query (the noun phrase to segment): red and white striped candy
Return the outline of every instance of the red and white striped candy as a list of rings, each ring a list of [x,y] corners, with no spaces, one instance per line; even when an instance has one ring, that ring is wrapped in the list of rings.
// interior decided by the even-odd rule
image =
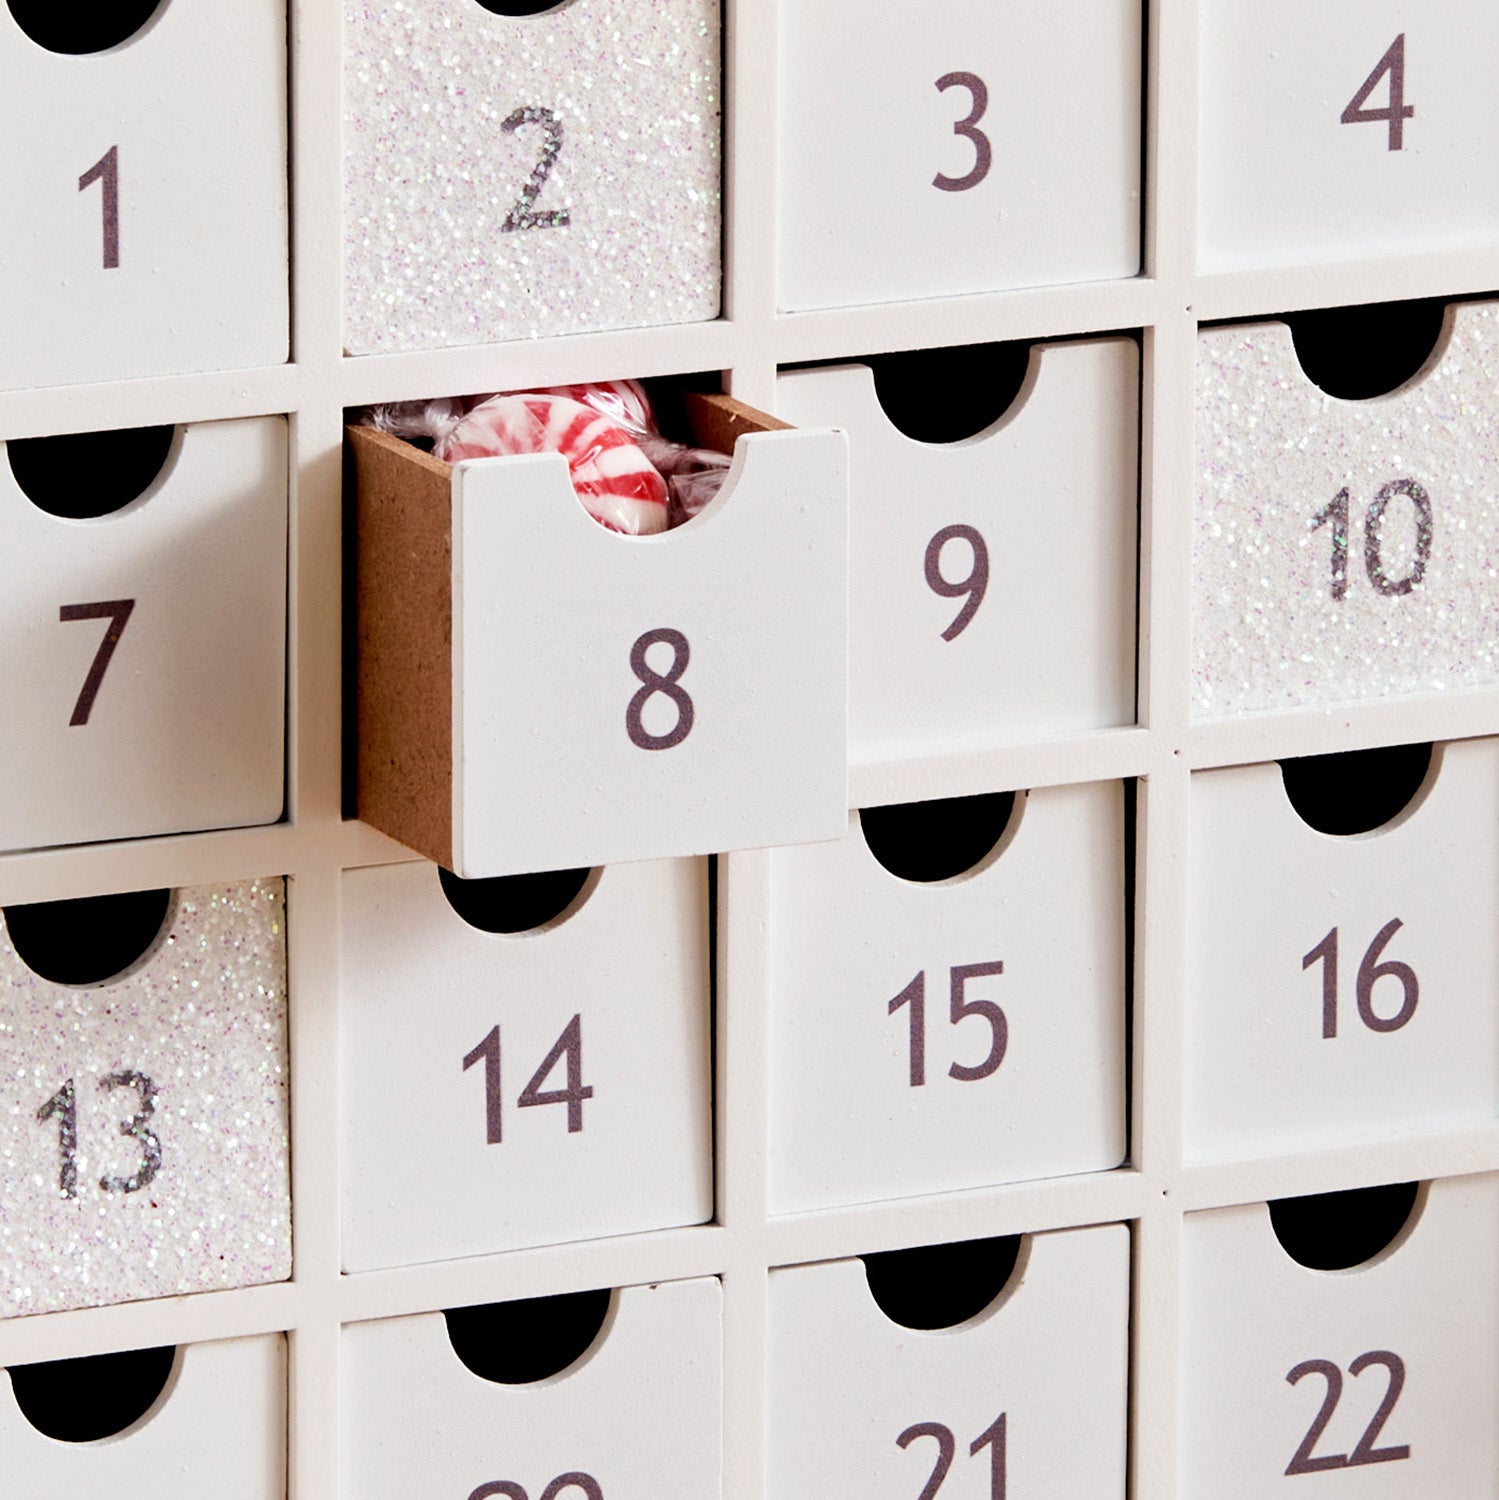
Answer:
[[[436,446],[435,455],[446,462],[488,456],[560,451],[566,458],[575,492],[588,513],[608,529],[631,535],[650,535],[666,530],[668,498],[666,483],[622,426],[570,397],[546,393],[495,396],[474,407]]]
[[[545,394],[567,397],[595,410],[636,435],[657,432],[655,416],[648,396],[643,386],[635,380],[618,380],[546,388]]]

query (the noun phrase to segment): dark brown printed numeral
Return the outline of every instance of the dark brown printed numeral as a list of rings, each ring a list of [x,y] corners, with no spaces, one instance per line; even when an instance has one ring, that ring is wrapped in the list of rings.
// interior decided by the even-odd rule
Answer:
[[[574,1014],[518,1097],[517,1105],[521,1108],[560,1103],[567,1106],[567,1133],[577,1133],[583,1130],[583,1102],[595,1095],[592,1086],[582,1084],[582,1043],[580,1014]],[[566,1058],[566,1083],[564,1088],[544,1090],[540,1087],[557,1064]]]
[[[131,1118],[118,1123],[119,1135],[136,1141],[143,1156],[139,1168],[128,1177],[103,1176],[98,1181],[98,1190],[109,1193],[130,1194],[140,1191],[158,1175],[164,1158],[159,1137],[147,1126],[154,1114],[158,1088],[149,1076],[137,1070],[124,1070],[106,1075],[98,1081],[98,1090],[108,1093],[121,1088],[134,1089],[140,1097],[140,1108]],[[58,1121],[60,1157],[59,1192],[63,1198],[76,1199],[78,1195],[78,1140],[76,1084],[70,1077],[62,1087],[38,1109],[36,1119],[42,1123],[55,1117]]]
[[[1347,1455],[1313,1456],[1313,1450],[1331,1419],[1340,1399],[1343,1382],[1341,1370],[1332,1362],[1321,1359],[1310,1359],[1298,1363],[1286,1376],[1287,1383],[1294,1386],[1306,1375],[1319,1374],[1327,1381],[1323,1403],[1284,1472],[1289,1476],[1317,1472],[1347,1466]]]
[[[87,724],[104,676],[135,606],[135,599],[122,599],[60,606],[59,617],[60,622],[100,619],[106,619],[110,622],[83,683],[69,721],[70,728]]]
[[[1389,1350],[1373,1350],[1360,1355],[1349,1366],[1349,1372],[1356,1378],[1372,1365],[1379,1365],[1387,1371],[1389,1377],[1385,1393],[1377,1410],[1351,1454],[1314,1455],[1314,1449],[1330,1421],[1343,1392],[1343,1374],[1333,1362],[1322,1359],[1309,1359],[1297,1364],[1286,1376],[1287,1383],[1293,1385],[1308,1374],[1320,1374],[1328,1384],[1322,1405],[1285,1471],[1288,1476],[1409,1459],[1411,1450],[1407,1443],[1377,1449],[1374,1444],[1397,1403],[1405,1382],[1405,1367],[1401,1357]]]
[[[556,1500],[568,1489],[576,1489],[588,1500],[604,1500],[601,1485],[590,1475],[580,1471],[569,1471],[551,1480],[541,1494],[540,1500]],[[529,1500],[527,1492],[522,1485],[513,1481],[492,1481],[479,1486],[471,1492],[467,1500]]]
[[[1422,581],[1432,554],[1434,523],[1432,501],[1422,485],[1410,477],[1390,481],[1379,489],[1364,518],[1364,566],[1371,586],[1384,597],[1394,597],[1411,593]],[[1312,531],[1330,524],[1331,549],[1331,597],[1335,602],[1345,599],[1348,589],[1348,557],[1350,542],[1350,491],[1345,487],[1310,521]],[[1416,520],[1415,555],[1408,573],[1397,579],[1386,574],[1382,554],[1384,518],[1392,500],[1403,497],[1411,501]]]
[[[503,1105],[501,1086],[501,1037],[499,1025],[495,1025],[480,1043],[465,1056],[462,1066],[464,1073],[481,1060],[484,1064],[486,1107],[486,1145],[501,1144],[503,1139],[502,1123]]]
[[[907,1427],[896,1439],[898,1447],[905,1449],[918,1438],[930,1437],[939,1444],[936,1464],[916,1500],[934,1500],[950,1469],[955,1456],[956,1444],[952,1431],[942,1423],[922,1422]]]
[[[939,93],[955,87],[968,89],[972,102],[970,113],[952,126],[954,134],[968,139],[973,145],[975,156],[973,168],[961,178],[949,177],[939,171],[933,179],[933,186],[948,192],[963,191],[977,186],[987,177],[992,164],[992,147],[987,135],[977,128],[987,109],[988,91],[985,82],[976,74],[964,71],[954,71],[943,75],[935,82]]]
[[[513,111],[502,123],[501,129],[510,134],[526,125],[539,124],[544,128],[545,137],[538,162],[501,225],[502,232],[547,228],[567,227],[570,223],[569,209],[535,212],[533,206],[552,171],[561,150],[563,133],[561,121],[554,111],[540,106],[524,106]]]
[[[1402,1359],[1390,1350],[1373,1350],[1360,1355],[1349,1366],[1349,1373],[1357,1377],[1373,1364],[1383,1367],[1388,1374],[1386,1391],[1374,1416],[1349,1457],[1349,1466],[1356,1466],[1408,1459],[1411,1451],[1408,1443],[1381,1448],[1373,1447],[1398,1400],[1405,1382],[1405,1367]]]
[[[1378,931],[1366,950],[1358,967],[1355,990],[1358,1014],[1367,1028],[1380,1034],[1400,1030],[1411,1020],[1419,1002],[1419,980],[1412,966],[1400,960],[1379,958],[1387,945],[1404,924],[1400,918],[1393,918]],[[1339,928],[1334,927],[1302,959],[1303,972],[1317,962],[1322,962],[1322,1037],[1329,1040],[1337,1036]],[[1394,1014],[1387,1017],[1378,1015],[1373,1006],[1373,987],[1382,978],[1396,979],[1402,986],[1402,1003]]]
[[[626,716],[627,735],[633,744],[644,750],[665,750],[682,743],[691,731],[696,716],[692,698],[679,684],[690,662],[690,645],[684,633],[670,628],[659,628],[644,632],[632,645],[629,660],[632,673],[643,685],[629,700]],[[677,709],[677,721],[670,731],[659,735],[648,731],[643,724],[643,711],[648,700],[658,693],[668,698]],[[659,644],[667,646],[674,652],[672,662],[666,674],[659,673],[650,667],[646,657],[649,647]]]
[[[1383,122],[1388,126],[1387,149],[1394,152],[1403,149],[1403,122],[1415,115],[1414,107],[1405,103],[1405,33],[1400,33],[1395,39],[1341,114],[1340,122],[1344,124]],[[1364,108],[1365,103],[1387,74],[1389,101],[1385,108]]]
[[[517,1107],[524,1108],[560,1103],[567,1105],[568,1133],[577,1133],[583,1130],[583,1102],[595,1096],[593,1087],[582,1082],[583,1069],[581,1015],[574,1014],[516,1099]],[[503,1143],[502,1048],[500,1027],[496,1024],[464,1058],[462,1066],[464,1073],[480,1062],[484,1063],[486,1144],[494,1145]],[[551,1071],[564,1059],[566,1083],[562,1088],[546,1089],[542,1087]]]
[[[921,1422],[908,1427],[896,1439],[898,1447],[905,1449],[918,1438],[929,1437],[939,1443],[936,1464],[916,1500],[934,1500],[952,1467],[956,1452],[956,1441],[952,1430],[944,1424],[933,1422]],[[969,1457],[975,1457],[986,1447],[990,1449],[990,1500],[1006,1500],[1007,1432],[1007,1413],[1001,1413],[993,1423],[969,1445]]]
[[[924,558],[924,572],[928,587],[939,596],[947,598],[965,598],[958,614],[941,634],[943,641],[952,641],[967,628],[984,599],[989,581],[989,556],[984,538],[976,528],[965,524],[953,524],[940,529],[929,541]],[[947,543],[954,540],[966,542],[971,549],[972,564],[968,575],[962,579],[950,581],[942,575],[941,558]]]
[[[102,243],[102,264],[104,269],[119,268],[119,205],[118,146],[111,146],[104,156],[79,178],[78,188],[81,193],[97,181],[101,184]]]
[[[950,970],[950,1024],[955,1026],[967,1017],[978,1016],[989,1024],[991,1036],[989,1050],[983,1061],[975,1065],[952,1062],[947,1075],[958,1081],[977,1081],[990,1076],[999,1069],[1007,1052],[1008,1038],[1007,1018],[999,1005],[991,1000],[968,1000],[964,994],[969,980],[1003,974],[1003,962],[995,961],[953,966]],[[911,1088],[924,1086],[926,1079],[925,1018],[925,971],[920,971],[887,1005],[887,1014],[894,1015],[903,1008],[908,1008],[908,1077]]]

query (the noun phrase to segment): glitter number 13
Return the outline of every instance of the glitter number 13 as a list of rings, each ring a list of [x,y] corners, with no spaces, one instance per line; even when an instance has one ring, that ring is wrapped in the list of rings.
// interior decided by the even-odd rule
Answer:
[[[1364,565],[1370,584],[1378,593],[1386,597],[1408,594],[1421,582],[1431,557],[1433,537],[1433,508],[1428,494],[1416,480],[1404,477],[1382,485],[1364,518]],[[1416,529],[1414,556],[1408,572],[1403,577],[1391,579],[1386,572],[1382,555],[1382,530],[1385,514],[1392,501],[1402,497],[1410,500],[1415,511]],[[1335,602],[1345,599],[1348,589],[1348,558],[1350,526],[1350,490],[1345,487],[1311,521],[1312,531],[1330,523],[1332,543],[1331,562],[1331,597]]]
[[[129,1119],[118,1123],[119,1134],[136,1141],[143,1156],[139,1168],[128,1177],[104,1176],[97,1181],[101,1192],[127,1194],[140,1191],[156,1177],[162,1165],[162,1151],[160,1140],[147,1124],[154,1114],[158,1088],[150,1077],[136,1070],[126,1070],[106,1075],[98,1080],[98,1090],[108,1093],[121,1088],[134,1089],[140,1098],[140,1109]],[[59,1193],[64,1199],[76,1199],[78,1195],[78,1116],[75,1080],[70,1077],[62,1087],[38,1109],[36,1119],[42,1123],[55,1118],[58,1123],[60,1156]]]

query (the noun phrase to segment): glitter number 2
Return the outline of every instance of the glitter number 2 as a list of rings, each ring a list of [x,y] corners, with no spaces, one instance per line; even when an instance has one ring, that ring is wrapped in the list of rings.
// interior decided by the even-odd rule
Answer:
[[[158,1089],[150,1077],[136,1070],[124,1070],[99,1078],[98,1088],[102,1093],[124,1088],[136,1090],[140,1100],[140,1108],[129,1120],[118,1122],[119,1134],[136,1141],[143,1155],[139,1168],[128,1177],[104,1176],[97,1181],[100,1192],[128,1194],[140,1191],[158,1175],[163,1161],[160,1140],[147,1124],[154,1114]],[[36,1119],[42,1123],[54,1118],[58,1121],[60,1155],[59,1195],[67,1200],[78,1197],[78,1125],[75,1081],[71,1078],[38,1109]]]
[[[505,232],[531,229],[568,227],[571,213],[566,208],[536,213],[533,206],[552,170],[560,153],[563,135],[561,121],[553,110],[534,105],[517,108],[502,123],[501,128],[507,133],[513,133],[524,125],[539,124],[544,127],[545,139],[538,162],[500,227]]]
[[[1364,564],[1371,586],[1380,594],[1387,597],[1409,594],[1421,582],[1431,557],[1433,538],[1433,508],[1428,494],[1416,480],[1404,477],[1381,486],[1364,519]],[[1410,500],[1416,512],[1415,555],[1408,572],[1401,578],[1388,577],[1382,559],[1383,520],[1391,502],[1400,496]],[[1345,487],[1311,521],[1312,531],[1330,523],[1332,543],[1331,562],[1331,598],[1338,602],[1347,596],[1350,523],[1350,491]]]

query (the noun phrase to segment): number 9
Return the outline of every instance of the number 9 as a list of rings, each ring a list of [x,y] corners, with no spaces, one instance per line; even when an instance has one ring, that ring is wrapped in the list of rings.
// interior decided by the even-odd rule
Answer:
[[[984,538],[974,527],[964,524],[954,524],[940,529],[931,539],[925,551],[924,566],[926,583],[933,592],[945,598],[967,597],[958,614],[942,633],[942,639],[950,641],[956,638],[971,622],[986,594],[989,578],[989,556]],[[956,539],[966,541],[972,550],[972,564],[969,574],[961,580],[948,581],[941,572],[941,555],[947,543]]]

